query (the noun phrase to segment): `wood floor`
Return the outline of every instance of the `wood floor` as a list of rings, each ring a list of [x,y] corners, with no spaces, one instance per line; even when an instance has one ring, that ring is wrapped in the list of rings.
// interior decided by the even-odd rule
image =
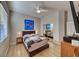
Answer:
[[[46,49],[39,53],[34,56],[35,57],[55,57],[60,56],[60,46],[53,43],[54,42],[49,42],[49,48]],[[19,45],[14,45],[10,47],[7,55],[9,57],[28,57],[27,51],[25,49],[23,45],[24,44],[17,44]]]

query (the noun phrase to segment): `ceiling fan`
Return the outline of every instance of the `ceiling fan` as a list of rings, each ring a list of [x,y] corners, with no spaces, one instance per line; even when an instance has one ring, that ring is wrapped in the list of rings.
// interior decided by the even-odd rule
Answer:
[[[37,6],[36,8],[36,12],[39,13],[43,12],[47,12],[48,10],[44,8]]]

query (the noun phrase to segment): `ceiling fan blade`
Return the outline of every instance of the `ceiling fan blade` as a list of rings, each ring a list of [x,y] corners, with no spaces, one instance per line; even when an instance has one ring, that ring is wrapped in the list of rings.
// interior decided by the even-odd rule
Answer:
[[[38,10],[40,9],[39,6],[36,6],[35,9]]]
[[[35,8],[37,13],[46,12],[49,10],[41,8],[38,6],[36,7]]]
[[[49,10],[41,9],[40,8],[40,12],[47,12]]]

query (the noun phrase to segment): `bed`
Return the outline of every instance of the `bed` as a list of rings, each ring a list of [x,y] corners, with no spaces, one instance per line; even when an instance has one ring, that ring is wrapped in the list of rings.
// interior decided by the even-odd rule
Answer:
[[[47,38],[43,39],[41,39],[45,37],[43,37],[42,37],[37,34],[35,34],[35,31],[23,31],[22,33],[24,46],[27,51],[29,56],[31,57],[35,55],[40,52],[49,47],[48,40],[45,39]]]

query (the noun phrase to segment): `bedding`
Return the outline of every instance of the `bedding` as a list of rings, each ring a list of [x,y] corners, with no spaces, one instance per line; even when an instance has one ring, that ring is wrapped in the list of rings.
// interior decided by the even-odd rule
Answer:
[[[31,52],[41,47],[42,46],[46,45],[47,44],[47,40],[43,40],[43,41],[32,44],[30,48],[29,47],[28,51]]]
[[[30,46],[35,42],[32,40],[28,42],[27,43],[28,48],[32,47]]]
[[[24,35],[23,38],[24,39],[28,37],[30,37],[34,34],[26,34],[28,35]]]
[[[34,42],[34,41],[29,39],[29,37],[28,37],[24,39],[25,45],[26,43],[27,48],[30,48],[31,46]]]
[[[35,42],[41,41],[40,40],[40,36],[37,34],[32,34],[28,35],[29,34],[23,36],[24,42],[26,40],[30,40],[28,41],[33,40]]]
[[[32,41],[37,42],[41,40],[38,36],[31,36],[33,37],[29,37],[28,40],[34,40]]]
[[[46,40],[47,38],[43,36],[40,36],[41,41],[42,40]]]
[[[24,46],[27,51],[28,55],[32,57],[33,56],[38,53],[47,48],[49,48],[48,40],[44,40],[47,39],[43,37],[41,40],[41,36],[39,34],[35,34],[35,31],[23,31],[22,33]],[[37,40],[37,38],[38,38],[38,39]]]
[[[31,44],[28,45],[25,41],[24,43],[29,52],[31,52],[41,47],[42,46],[46,45],[48,41],[46,40],[42,40],[39,42],[35,42],[37,43],[31,42],[33,43],[28,42]]]
[[[24,35],[23,39],[25,46],[26,44],[27,49],[29,49],[32,45],[40,42],[44,40],[45,39],[47,38],[43,37],[40,37],[40,35],[36,34],[26,34],[28,35]]]

